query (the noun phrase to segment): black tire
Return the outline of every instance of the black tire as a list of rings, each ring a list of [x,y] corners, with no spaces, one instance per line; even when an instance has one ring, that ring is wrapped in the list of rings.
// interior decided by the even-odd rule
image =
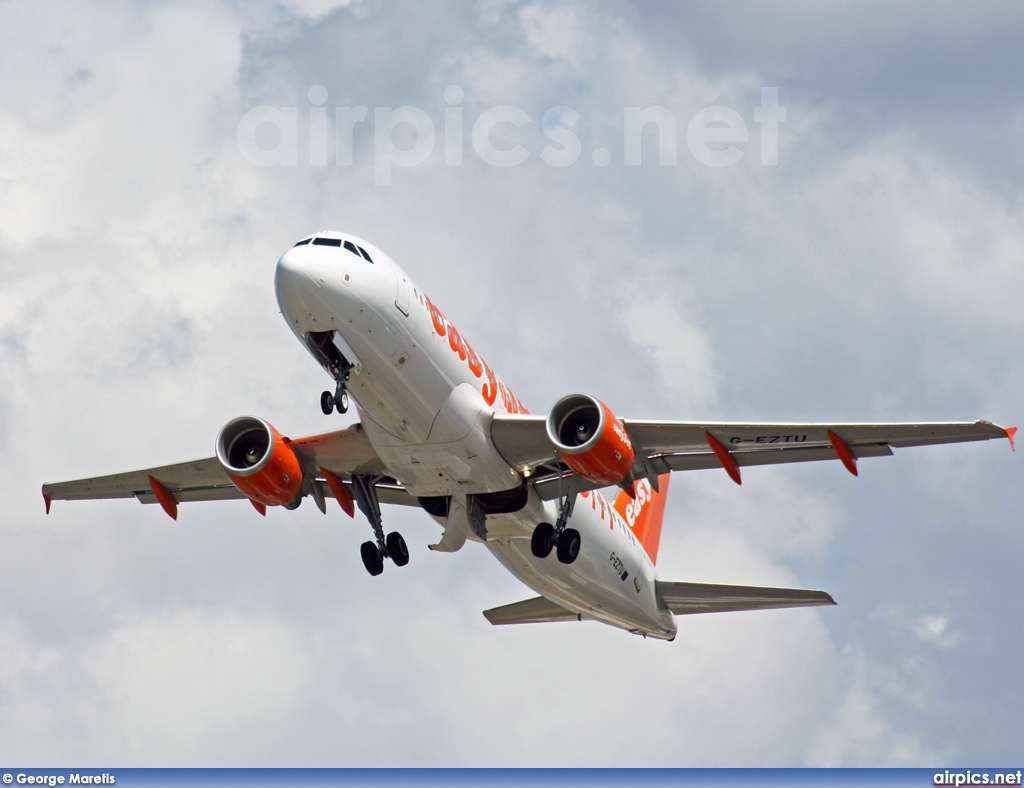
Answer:
[[[550,523],[542,522],[536,526],[531,539],[531,549],[534,556],[542,559],[547,557],[551,552],[553,548],[553,538],[554,528]]]
[[[559,539],[557,546],[557,556],[559,561],[565,564],[572,564],[576,559],[580,551],[581,543],[581,538],[579,532],[574,529],[565,529]]]
[[[360,551],[362,560],[366,569],[371,576],[377,576],[382,574],[384,566],[383,559],[378,550],[376,543],[372,541],[368,541],[361,544]]]
[[[329,415],[333,412],[335,405],[334,397],[330,391],[323,391],[320,399],[321,409],[324,415]]]
[[[408,564],[410,556],[405,540],[399,532],[392,532],[387,535],[386,540],[387,550],[390,558],[397,566],[401,567]]]
[[[349,408],[349,399],[347,391],[342,391],[340,395],[333,400],[338,413],[342,414],[346,413]]]

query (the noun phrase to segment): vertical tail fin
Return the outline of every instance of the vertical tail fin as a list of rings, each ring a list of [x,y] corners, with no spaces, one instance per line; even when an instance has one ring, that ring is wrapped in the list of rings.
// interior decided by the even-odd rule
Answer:
[[[625,520],[632,530],[634,535],[644,548],[653,563],[656,563],[662,527],[663,518],[670,477],[670,473],[658,476],[660,491],[655,491],[646,479],[637,480],[633,485],[634,498],[625,490],[619,493],[614,502],[614,508]]]

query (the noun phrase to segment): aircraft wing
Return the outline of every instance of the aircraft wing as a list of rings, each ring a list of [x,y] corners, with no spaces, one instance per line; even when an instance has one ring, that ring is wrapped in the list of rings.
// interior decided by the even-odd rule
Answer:
[[[231,482],[215,456],[199,460],[65,482],[44,484],[42,490],[48,509],[52,500],[71,500],[133,498],[147,504],[159,502],[152,479],[173,496],[175,503],[246,498]],[[334,495],[319,470],[323,467],[347,483],[353,474],[382,476],[385,468],[358,423],[345,430],[293,440],[290,444],[311,483],[315,483],[326,498]],[[416,506],[418,502],[393,480],[383,477],[376,485],[380,502]]]
[[[801,607],[836,604],[832,597],[824,591],[796,589],[656,581],[656,593],[666,608],[676,615]]]
[[[623,424],[648,475],[677,471],[724,467],[739,484],[741,467],[783,463],[829,460],[839,460],[856,475],[856,460],[863,457],[892,455],[894,448],[1009,438],[1012,446],[1015,428],[1005,429],[986,421],[951,423],[864,423],[860,424],[687,422],[623,420]],[[498,451],[514,468],[530,468],[535,478],[534,485],[543,498],[552,499],[561,496],[568,473],[555,455],[547,436],[544,416],[502,415],[494,418],[491,427],[492,438]]]

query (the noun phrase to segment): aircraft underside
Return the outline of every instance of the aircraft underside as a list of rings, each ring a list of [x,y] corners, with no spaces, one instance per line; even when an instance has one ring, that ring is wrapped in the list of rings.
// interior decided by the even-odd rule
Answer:
[[[1006,438],[1013,444],[1014,431],[986,422],[891,424],[792,424],[621,420],[600,400],[580,393],[560,398],[544,416],[531,415],[511,390],[398,265],[376,247],[345,233],[323,232],[300,241],[279,259],[274,281],[281,312],[295,336],[333,381],[319,396],[319,407],[328,418],[358,406],[358,424],[291,440],[265,420],[247,416],[230,421],[217,436],[215,458],[42,486],[48,513],[53,500],[128,498],[157,504],[176,519],[179,504],[195,501],[246,500],[263,516],[272,507],[294,508],[309,497],[324,514],[330,497],[351,517],[358,507],[373,534],[358,549],[368,574],[381,575],[388,560],[400,568],[410,561],[409,547],[400,533],[387,530],[381,505],[419,506],[444,529],[431,550],[454,553],[470,541],[484,543],[504,567],[540,596],[484,611],[491,624],[596,620],[642,635],[669,640],[676,636],[675,615],[835,604],[827,592],[660,581],[655,570],[668,484],[671,473],[704,469],[724,470],[738,485],[751,465],[836,460],[855,476],[862,458],[892,455],[893,448]],[[614,500],[607,500],[602,489],[615,490]]]

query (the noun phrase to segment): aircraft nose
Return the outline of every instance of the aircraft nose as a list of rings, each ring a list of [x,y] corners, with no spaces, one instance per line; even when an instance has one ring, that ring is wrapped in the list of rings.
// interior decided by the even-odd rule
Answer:
[[[275,289],[279,307],[286,317],[300,314],[307,310],[306,305],[317,289],[311,275],[309,253],[305,246],[298,246],[290,249],[283,254],[278,262],[275,274]]]

